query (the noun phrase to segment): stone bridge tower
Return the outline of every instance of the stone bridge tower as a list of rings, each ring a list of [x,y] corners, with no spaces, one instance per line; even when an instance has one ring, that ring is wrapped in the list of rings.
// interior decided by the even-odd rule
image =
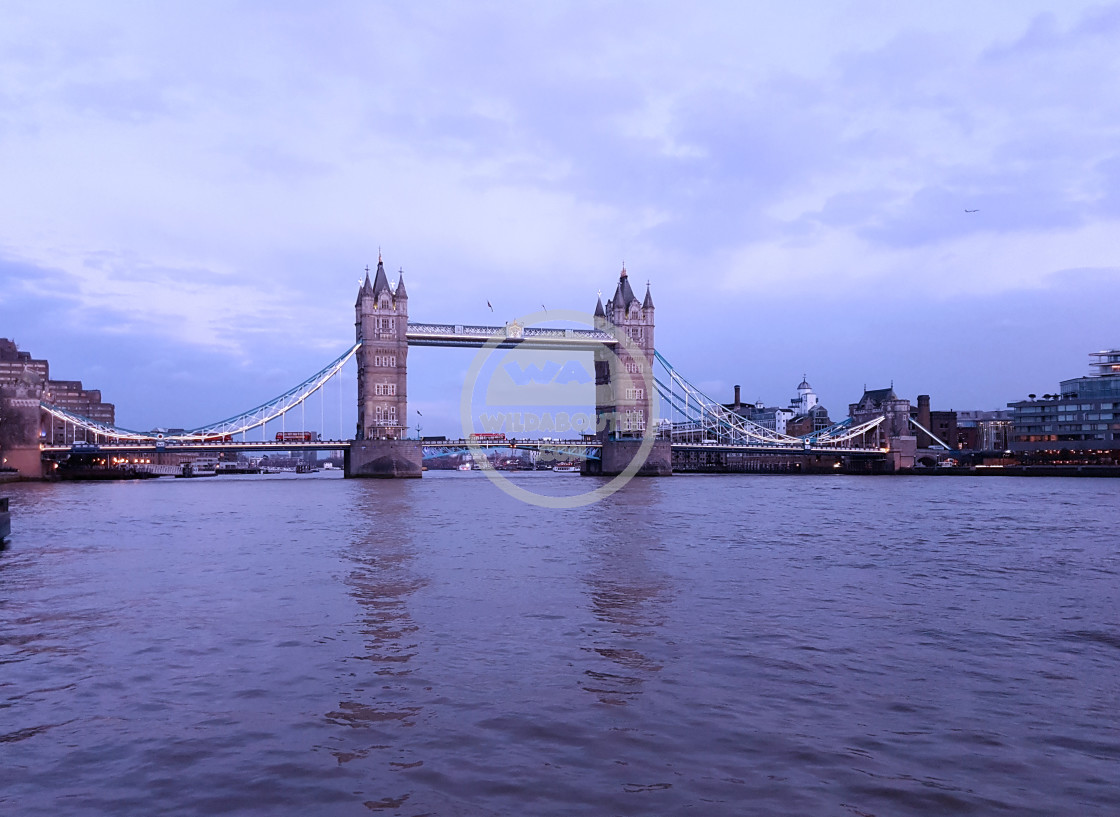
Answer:
[[[615,292],[604,308],[600,300],[596,305],[595,320],[598,328],[615,327],[619,333],[629,340],[635,354],[621,344],[613,352],[606,350],[596,356],[597,387],[610,385],[609,389],[597,388],[600,416],[605,412],[612,420],[608,429],[610,436],[617,439],[641,438],[651,417],[651,402],[654,396],[647,393],[644,373],[651,373],[654,360],[654,307],[648,283],[644,301],[639,302],[631,287],[625,267],[623,267]]]
[[[358,415],[356,437],[350,449],[346,466],[346,476],[399,477],[419,477],[421,473],[421,454],[419,442],[407,440],[408,420],[407,408],[408,298],[402,271],[395,289],[389,285],[380,254],[372,283],[368,270],[356,300],[356,338],[362,345],[357,353],[358,373]]]
[[[634,457],[645,433],[655,434],[652,406],[657,397],[647,385],[646,378],[653,382],[655,310],[648,282],[644,300],[639,301],[631,286],[624,266],[614,293],[604,308],[600,297],[595,310],[595,328],[615,331],[629,340],[633,351],[620,344],[613,350],[605,348],[595,353],[597,416],[600,439],[603,443],[602,460],[598,463],[586,461],[585,472],[612,475],[621,473]],[[671,448],[668,440],[658,440],[638,475],[666,475],[671,473]]]
[[[358,352],[358,422],[356,439],[364,440],[405,438],[407,429],[407,327],[408,317],[407,296],[402,272],[395,290],[389,284],[380,255],[372,284],[368,270],[356,302],[356,340],[363,343]]]

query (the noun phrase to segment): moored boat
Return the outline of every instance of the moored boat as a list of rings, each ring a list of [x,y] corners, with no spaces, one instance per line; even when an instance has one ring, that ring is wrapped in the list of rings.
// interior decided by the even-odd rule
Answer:
[[[181,473],[175,476],[187,478],[214,476],[218,473],[218,459],[200,459],[183,463]]]

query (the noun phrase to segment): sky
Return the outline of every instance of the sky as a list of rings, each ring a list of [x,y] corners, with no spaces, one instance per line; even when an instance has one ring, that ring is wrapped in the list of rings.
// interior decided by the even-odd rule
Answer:
[[[649,281],[657,311],[657,347],[689,380],[719,400],[740,383],[744,398],[785,406],[805,375],[835,420],[868,388],[892,386],[903,397],[931,394],[933,409],[994,409],[1088,372],[1089,351],[1120,347],[1120,3],[1076,2],[544,2],[540,3],[0,2],[0,334],[51,364],[51,375],[101,389],[124,428],[193,427],[238,413],[283,392],[327,364],[353,342],[353,304],[366,264],[404,272],[412,321],[499,323],[547,307],[592,311],[598,291],[611,295],[624,263],[637,289]],[[414,348],[409,356],[409,401],[427,419],[424,434],[454,432],[469,352]],[[351,427],[355,389],[351,378],[338,425]]]

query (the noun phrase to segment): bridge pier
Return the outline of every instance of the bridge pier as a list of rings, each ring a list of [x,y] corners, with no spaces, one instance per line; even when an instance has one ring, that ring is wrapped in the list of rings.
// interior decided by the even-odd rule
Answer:
[[[600,460],[585,459],[581,471],[584,476],[616,476],[624,472],[638,454],[643,440],[639,439],[603,439]],[[672,459],[671,444],[669,440],[657,439],[653,444],[645,461],[639,468],[634,476],[670,476],[672,472]]]
[[[344,456],[344,474],[346,478],[420,478],[422,474],[422,451],[420,442],[415,440],[382,439],[384,440],[352,440]]]
[[[888,469],[893,472],[913,469],[917,458],[917,436],[896,436],[889,439]]]

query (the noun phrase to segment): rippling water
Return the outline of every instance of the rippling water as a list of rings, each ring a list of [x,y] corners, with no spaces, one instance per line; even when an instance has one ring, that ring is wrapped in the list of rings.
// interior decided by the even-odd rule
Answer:
[[[505,815],[535,814],[1078,815],[1120,813],[1120,480],[719,476],[636,481],[604,502],[571,512],[518,504],[479,474],[429,474],[419,482],[346,481],[328,476],[6,486],[13,509],[13,541],[0,556],[0,812],[22,815],[296,814]],[[531,488],[551,480],[580,478],[528,473],[516,478]]]

